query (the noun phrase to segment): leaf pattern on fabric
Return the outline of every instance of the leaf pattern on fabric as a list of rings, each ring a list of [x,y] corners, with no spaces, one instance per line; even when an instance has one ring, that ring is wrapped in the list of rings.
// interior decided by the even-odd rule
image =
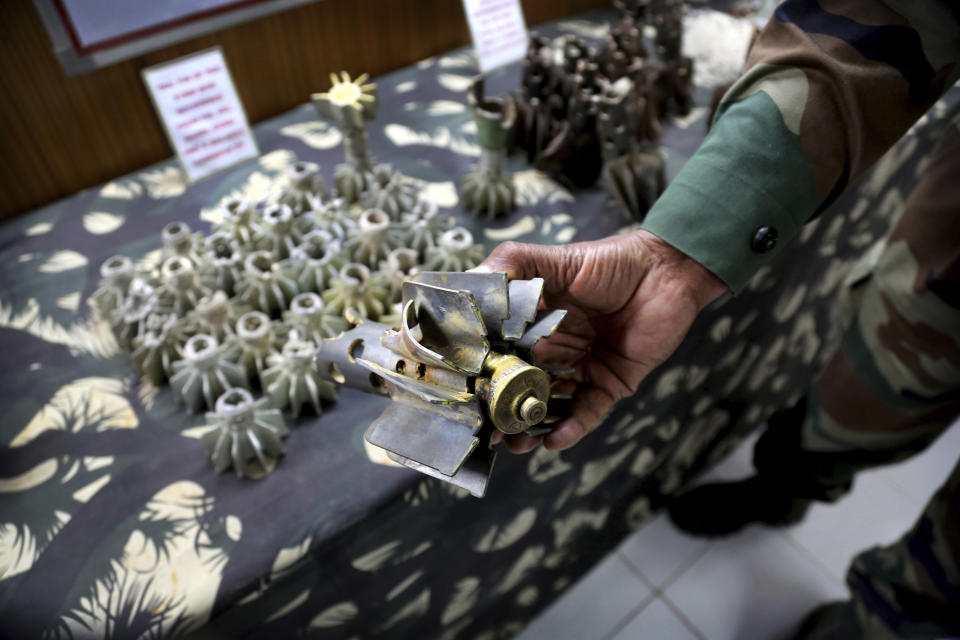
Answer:
[[[401,595],[404,591],[419,579],[424,574],[424,570],[421,569],[414,572],[395,586],[386,595],[386,600],[390,601]]]
[[[780,362],[787,343],[787,338],[780,335],[763,355],[753,368],[747,382],[747,388],[751,391],[759,390],[767,380],[774,376],[779,369]]]
[[[631,475],[643,477],[651,468],[656,458],[656,455],[652,449],[648,447],[643,447],[635,458],[630,468]]]
[[[676,437],[680,429],[680,422],[675,418],[669,418],[656,428],[656,434],[659,439],[663,441],[668,441]]]
[[[695,420],[690,426],[688,434],[674,452],[672,458],[673,464],[686,468],[691,468],[697,457],[709,444],[716,435],[719,430],[726,426],[730,416],[724,410],[714,409],[707,414]]]
[[[479,596],[479,591],[480,579],[474,576],[469,576],[458,581],[455,586],[454,591],[448,602],[444,608],[441,617],[441,623],[446,626],[462,616],[473,608]]]
[[[707,366],[692,365],[688,368],[685,387],[687,392],[691,392],[696,390],[704,384],[708,378],[711,372],[710,368]]]
[[[29,570],[32,566],[39,552],[37,540],[29,530],[23,531],[11,523],[0,523],[0,585],[5,581]]]
[[[293,151],[286,149],[278,149],[273,151],[266,153],[259,158],[258,163],[262,168],[275,174],[286,170],[297,161],[297,156]]]
[[[77,603],[61,619],[61,623],[70,633],[83,637],[90,633],[104,637],[140,637],[147,633],[160,637],[176,637],[190,627],[205,622],[209,617],[222,573],[224,550],[207,537],[200,518],[213,507],[213,501],[198,484],[188,481],[177,481],[161,489],[148,501],[135,520],[136,524],[119,557],[109,559],[106,573],[95,581]]]
[[[408,618],[426,613],[430,605],[431,590],[429,588],[424,590],[417,596],[401,608],[380,627],[380,631],[388,630],[396,625],[400,622]]]
[[[773,289],[776,285],[776,279],[772,267],[765,265],[758,269],[748,284],[747,289],[752,292],[764,292]]]
[[[746,376],[754,369],[755,363],[761,352],[761,348],[757,345],[753,344],[747,348],[747,354],[738,360],[739,364],[725,386],[723,392],[728,394],[738,387]]]
[[[539,447],[530,454],[530,459],[527,466],[527,474],[533,482],[542,483],[546,482],[557,476],[567,472],[572,468],[571,464],[563,461],[560,452],[549,450],[543,447]]]
[[[484,235],[487,239],[495,241],[501,241],[514,240],[523,236],[534,232],[537,228],[537,222],[532,216],[526,215],[516,222],[508,226],[500,228],[483,228]]]
[[[449,128],[441,126],[435,128],[433,134],[421,131],[417,131],[405,125],[397,123],[387,124],[384,130],[385,134],[394,145],[401,147],[419,145],[446,149],[460,155],[471,156],[480,156],[480,146],[466,139],[452,134]]]
[[[75,311],[78,309],[80,301],[80,292],[75,292],[59,297],[56,302],[56,306],[59,308],[70,311]]]
[[[409,552],[400,555],[394,562],[394,564],[401,564],[429,550],[433,545],[432,541],[426,540],[421,542]]]
[[[461,94],[469,88],[472,78],[470,75],[465,76],[451,73],[443,73],[438,75],[437,80],[440,85],[445,88],[456,93]]]
[[[784,323],[791,319],[798,311],[803,301],[807,291],[806,285],[801,285],[791,292],[789,291],[785,292],[775,304],[773,314],[775,319],[779,322]]]
[[[78,252],[70,250],[61,250],[54,253],[42,263],[39,265],[38,270],[42,273],[53,274],[75,269],[86,266],[88,262],[87,258]]]
[[[340,130],[328,122],[317,120],[298,123],[282,127],[280,133],[286,136],[297,138],[306,145],[315,149],[331,149],[341,144],[343,138]]]
[[[123,225],[126,219],[123,215],[103,211],[89,212],[83,216],[83,226],[86,231],[95,235],[104,235],[117,230]]]
[[[395,552],[402,542],[398,539],[387,543],[353,560],[351,564],[354,568],[360,571],[374,571],[383,565]]]
[[[633,501],[627,508],[625,519],[627,524],[630,529],[635,531],[652,518],[653,513],[648,496],[643,496]]]
[[[731,334],[731,332],[733,321],[732,317],[728,315],[724,315],[715,321],[709,330],[709,334],[712,340],[717,343],[720,343],[727,339]]]
[[[49,317],[41,315],[38,303],[35,299],[31,299],[23,311],[16,314],[10,306],[0,300],[0,327],[4,327],[24,331],[49,343],[66,345],[76,352],[91,354],[103,358],[111,357],[119,352],[119,348],[108,324],[103,321],[95,321],[75,323],[65,327]]]
[[[312,536],[307,536],[296,545],[281,549],[277,554],[270,571],[270,580],[275,580],[280,577],[290,568],[306,556],[310,548],[312,540]]]
[[[232,515],[227,516],[225,520],[225,531],[228,537],[235,542],[240,540],[242,536],[243,528],[242,522],[238,516],[230,514]]]
[[[133,179],[125,179],[115,180],[108,183],[101,188],[99,192],[100,197],[113,199],[126,200],[132,200],[142,195],[144,191],[143,185]]]
[[[473,545],[473,550],[484,553],[504,549],[514,544],[532,528],[536,520],[537,512],[534,507],[528,507],[522,510],[505,525],[493,524],[487,530]]]
[[[108,484],[111,479],[111,475],[107,474],[91,482],[73,493],[72,496],[75,501],[79,503],[86,503],[101,489]],[[112,464],[113,457],[107,457],[103,459],[109,460],[108,464]],[[87,464],[87,471],[93,470]]]
[[[680,388],[680,384],[686,374],[686,368],[680,364],[671,368],[661,375],[657,381],[654,391],[654,398],[657,400],[662,400],[677,393]]]
[[[177,166],[167,166],[142,172],[137,176],[145,186],[149,197],[153,199],[164,199],[177,197],[183,194],[188,184],[185,175]]]
[[[301,606],[306,602],[310,594],[310,589],[305,589],[276,611],[268,616],[264,621],[267,622],[271,622],[287,615]]]
[[[442,634],[438,636],[438,640],[454,640],[463,637],[461,633],[464,629],[468,628],[474,621],[472,617],[466,617],[459,620],[454,624],[445,627]]]
[[[41,222],[30,226],[24,231],[24,235],[28,237],[34,237],[44,235],[53,229],[53,223],[49,222]]]
[[[541,202],[552,204],[560,202],[574,202],[574,196],[570,191],[541,171],[534,169],[527,169],[514,173],[514,181],[517,192],[517,206],[533,206]]]
[[[426,114],[432,116],[441,116],[454,115],[466,112],[467,107],[464,103],[447,100],[436,100],[428,103],[426,107]]]
[[[656,416],[648,415],[638,419],[635,413],[626,413],[613,424],[605,441],[606,444],[614,444],[632,439],[638,435],[641,431],[654,425],[656,421]]]
[[[545,554],[545,547],[541,545],[534,545],[524,550],[505,573],[503,577],[494,589],[495,592],[502,594],[508,592],[522,582],[525,576],[541,563]]]
[[[564,227],[566,228],[559,229],[554,236],[554,239],[557,244],[563,244],[568,243],[573,240],[577,232],[576,227]]]
[[[515,601],[519,606],[529,607],[536,603],[539,597],[539,589],[534,585],[529,585],[521,590],[516,596]]]
[[[418,482],[416,486],[404,494],[403,500],[412,507],[416,507],[429,498],[433,484],[432,479],[424,478]]]
[[[610,512],[610,508],[606,507],[595,511],[590,511],[586,509],[577,510],[564,517],[553,520],[552,524],[555,536],[554,543],[555,548],[565,548],[585,529],[601,530],[606,522]]]
[[[477,63],[476,57],[470,49],[466,50],[444,55],[439,58],[438,65],[441,68],[454,68],[458,67],[462,68],[471,69],[475,68]]]
[[[787,354],[791,356],[800,358],[802,362],[809,364],[813,363],[820,349],[822,341],[817,332],[815,316],[810,312],[803,312],[797,316],[786,348]]]
[[[99,432],[112,429],[135,429],[139,423],[135,412],[123,394],[125,388],[123,381],[110,378],[94,378],[76,380],[60,388],[49,401],[10,442],[11,447],[23,446],[44,432],[51,430],[75,433],[81,430],[89,430]]]
[[[631,453],[637,445],[636,441],[632,442],[609,456],[588,462],[583,465],[578,486],[575,493],[579,496],[587,495],[600,485]]]
[[[424,182],[422,187],[421,197],[434,202],[440,207],[451,208],[458,206],[459,202],[459,196],[456,187],[452,181],[447,181],[443,182]]]
[[[56,473],[58,466],[56,458],[50,458],[38,464],[26,471],[18,475],[7,478],[0,478],[0,493],[9,493],[28,490],[47,481]]]
[[[355,618],[359,611],[358,607],[351,601],[345,601],[334,605],[322,611],[310,620],[308,628],[331,628],[343,625]]]

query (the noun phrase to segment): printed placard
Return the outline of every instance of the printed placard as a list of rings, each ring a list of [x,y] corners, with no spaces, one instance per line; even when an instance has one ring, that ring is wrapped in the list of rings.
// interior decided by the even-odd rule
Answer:
[[[216,47],[142,70],[142,75],[164,127],[190,181],[197,181],[230,166],[259,154],[244,111],[220,48]]]
[[[462,0],[471,32],[480,69],[484,72],[523,58],[527,48],[527,32],[519,0]]]

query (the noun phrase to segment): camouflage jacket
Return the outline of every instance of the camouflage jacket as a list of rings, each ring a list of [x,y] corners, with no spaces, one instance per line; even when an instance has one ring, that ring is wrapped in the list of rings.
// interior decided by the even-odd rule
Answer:
[[[778,8],[750,51],[744,73],[723,98],[709,136],[650,211],[643,226],[710,269],[736,293],[742,290],[755,272],[783,252],[802,225],[828,207],[919,119],[960,75],[960,3],[955,0],[786,0]]]

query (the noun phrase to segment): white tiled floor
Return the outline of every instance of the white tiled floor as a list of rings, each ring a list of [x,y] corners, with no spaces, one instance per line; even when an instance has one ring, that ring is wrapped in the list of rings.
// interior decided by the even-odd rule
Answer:
[[[843,578],[852,555],[870,546],[894,541],[911,526],[931,495],[941,485],[956,462],[960,446],[960,420],[925,452],[903,463],[859,475],[852,493],[834,505],[814,505],[800,524],[782,530],[753,525],[738,535],[716,540],[695,539],[677,530],[665,515],[660,515],[625,541],[518,636],[518,640],[762,640],[789,637],[802,617],[820,602],[847,598]],[[755,438],[751,438],[699,482],[733,480],[752,474],[751,453]]]

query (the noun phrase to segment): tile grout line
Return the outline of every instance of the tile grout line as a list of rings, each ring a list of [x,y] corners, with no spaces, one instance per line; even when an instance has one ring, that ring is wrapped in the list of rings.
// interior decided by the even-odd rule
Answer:
[[[716,545],[713,540],[708,540],[700,550],[690,556],[686,562],[680,565],[678,569],[666,579],[660,587],[660,591],[665,591],[689,569],[698,561],[710,550]]]
[[[647,599],[629,619],[621,622],[616,629],[614,633],[618,632],[655,599],[660,598],[674,613],[685,627],[700,640],[706,640],[706,636],[666,594],[666,590],[714,546],[714,540],[707,540],[701,549],[689,556],[659,587],[643,574],[642,570],[633,563],[630,558],[618,551],[621,561],[646,584],[651,587],[651,592]],[[610,636],[606,636],[603,640],[609,640]]]
[[[835,574],[833,570],[822,561],[813,551],[809,549],[799,541],[795,539],[788,528],[781,530],[773,530],[773,532],[785,538],[788,543],[811,561],[812,564],[828,577],[845,587],[846,585],[843,575]],[[848,566],[852,559],[847,562]],[[846,566],[843,570],[845,574]]]
[[[631,559],[623,553],[621,556],[622,561],[626,563],[652,590],[660,592],[666,589],[709,550],[713,545],[713,541],[709,541],[704,544],[703,548],[690,556],[659,585],[653,582],[643,574],[642,569],[635,565]]]
[[[637,577],[652,591],[656,589],[656,585],[643,573],[641,569],[633,564],[627,556],[618,549],[615,553],[620,561],[627,567],[627,569]]]
[[[683,624],[700,640],[707,640],[706,634],[705,634],[691,621],[678,605],[677,605],[671,600],[667,594],[661,593],[660,597],[664,603],[668,606]]]
[[[652,589],[640,602],[636,607],[635,607],[616,624],[609,632],[602,636],[602,640],[611,640],[622,630],[648,606],[656,599],[656,595]]]

